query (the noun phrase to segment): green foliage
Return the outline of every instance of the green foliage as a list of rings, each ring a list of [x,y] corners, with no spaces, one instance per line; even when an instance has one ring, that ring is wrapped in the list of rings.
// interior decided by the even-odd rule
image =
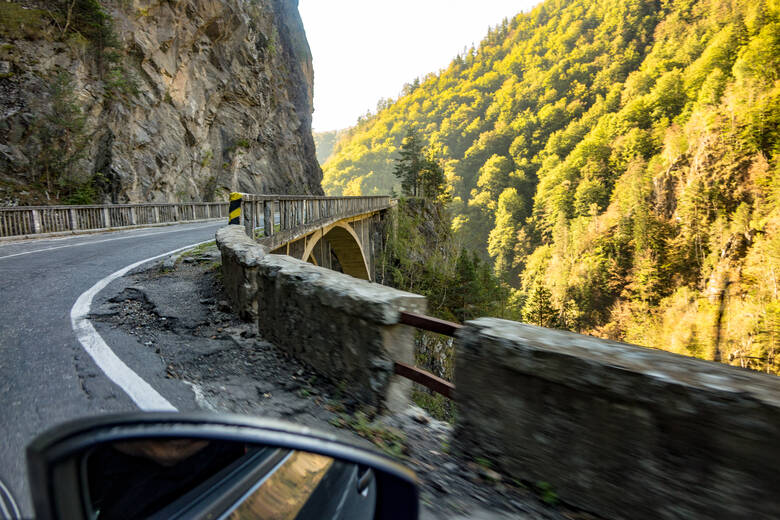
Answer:
[[[134,76],[123,67],[119,66],[112,66],[107,74],[104,78],[104,83],[106,88],[107,94],[110,99],[118,99],[124,97],[132,97],[137,96],[140,92],[140,88],[138,82]]]
[[[518,243],[518,229],[522,222],[522,216],[524,212],[524,202],[515,188],[507,188],[499,196],[495,219],[495,226],[488,237],[488,254],[495,259],[495,270],[497,275],[503,275],[511,279],[517,273],[514,269],[513,261],[516,247]]]
[[[73,79],[69,73],[62,71],[48,81],[48,95],[51,105],[38,111],[38,116],[33,125],[34,132],[38,142],[38,151],[31,165],[32,169],[31,174],[49,193],[66,188],[74,184],[81,184],[80,179],[79,163],[85,156],[89,138],[86,127],[86,116],[83,112],[75,95]],[[80,199],[91,198],[85,191],[76,197]]]
[[[543,481],[541,481],[536,484],[541,500],[547,504],[553,506],[557,504],[559,500],[557,494],[550,483]]]
[[[318,162],[321,164],[325,164],[332,154],[337,142],[345,134],[345,130],[332,130],[334,131],[320,132],[314,132],[313,134]]]
[[[430,414],[434,419],[447,422],[454,423],[457,418],[456,410],[453,401],[439,394],[432,392],[425,388],[414,385],[411,395],[412,401]]]
[[[528,323],[544,327],[552,328],[556,326],[557,322],[558,311],[554,308],[550,291],[541,282],[537,282],[533,287],[527,299],[522,311],[523,320]]]
[[[379,282],[404,290],[424,295],[428,298],[429,314],[442,319],[461,322],[478,317],[503,314],[506,294],[488,263],[481,260],[479,256],[459,247],[453,239],[448,215],[441,204],[421,199],[402,199],[394,216],[377,270]],[[452,380],[454,374],[453,339],[435,334],[421,332],[416,336],[415,363],[445,379]],[[436,418],[451,421],[456,417],[453,402],[417,386],[412,396],[416,403],[427,410]]]
[[[63,199],[64,204],[81,205],[86,205],[98,203],[98,194],[94,184],[90,182],[80,185],[76,184],[68,191],[72,192]]]
[[[0,37],[6,38],[11,40],[20,39],[37,39],[44,38],[48,32],[49,28],[49,20],[46,12],[39,9],[28,9],[15,2],[8,2],[4,1],[0,3]]]
[[[388,455],[395,458],[404,459],[408,450],[404,433],[396,429],[385,426],[376,420],[372,420],[364,411],[358,411],[352,416],[345,413],[341,413],[336,417],[328,421],[334,426],[341,428],[347,428],[373,443],[380,449]]]
[[[52,0],[47,3],[54,22],[61,32],[63,38],[71,32],[79,34],[92,43],[100,50],[106,47],[113,47],[117,44],[111,17],[104,9],[99,0]]]
[[[114,101],[136,96],[139,92],[138,81],[134,75],[123,63],[124,56],[120,51],[121,46],[114,29],[113,19],[103,4],[108,3],[97,0],[52,0],[46,4],[46,12],[51,23],[56,29],[59,39],[73,45],[88,45],[95,59],[97,72],[104,83],[107,98]]]
[[[403,195],[408,196],[417,197],[421,195],[421,173],[423,169],[424,158],[423,155],[423,148],[418,138],[412,131],[408,131],[403,140],[393,174],[400,180]]]
[[[395,163],[394,174],[400,181],[403,196],[421,197],[431,200],[439,200],[445,197],[445,184],[444,171],[434,152],[430,150],[426,150],[421,146],[420,141],[414,132],[408,131],[402,143],[398,158]]]
[[[402,142],[398,157],[396,158],[393,173],[400,183],[401,192],[405,196],[418,197],[445,202],[449,200],[449,192],[447,191],[444,170],[434,151],[425,149],[420,143],[418,136],[412,131],[407,131],[406,136]],[[344,194],[356,195],[362,192],[356,189],[359,185],[354,188],[349,188]],[[392,193],[396,192],[394,184],[390,189]],[[358,177],[354,180],[359,179],[363,182],[363,178]],[[376,186],[373,192],[378,193]],[[354,186],[351,182],[347,186]]]
[[[624,0],[547,2],[491,30],[480,45],[455,58],[445,69],[409,85],[395,100],[385,101],[340,140],[323,168],[325,189],[336,195],[349,187],[366,193],[395,187],[394,158],[401,154],[402,173],[414,170],[409,150],[436,149],[452,199],[450,207],[455,238],[478,252],[509,287],[492,294],[504,313],[533,321],[704,357],[715,348],[713,306],[705,303],[708,289],[731,279],[721,349],[742,366],[777,372],[774,349],[776,281],[758,267],[775,265],[778,257],[768,236],[778,225],[778,174],[780,167],[780,8],[776,0],[733,0],[726,9],[718,0]],[[407,193],[417,193],[414,182],[405,182]]]

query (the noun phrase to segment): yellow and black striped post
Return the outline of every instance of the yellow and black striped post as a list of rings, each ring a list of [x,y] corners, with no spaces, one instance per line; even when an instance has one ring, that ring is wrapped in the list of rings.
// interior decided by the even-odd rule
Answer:
[[[242,193],[233,192],[230,196],[229,213],[229,224],[234,225],[240,225],[241,217]]]

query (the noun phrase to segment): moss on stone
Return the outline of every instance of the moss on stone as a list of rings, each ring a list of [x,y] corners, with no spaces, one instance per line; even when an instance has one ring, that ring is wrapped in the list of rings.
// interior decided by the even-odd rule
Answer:
[[[49,27],[50,27],[48,14],[42,10],[25,8],[17,3],[4,1],[0,3],[0,36],[11,39],[40,39],[45,37]]]

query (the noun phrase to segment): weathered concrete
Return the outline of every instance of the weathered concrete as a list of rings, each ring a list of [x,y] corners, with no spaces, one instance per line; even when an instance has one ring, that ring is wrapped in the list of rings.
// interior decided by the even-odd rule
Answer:
[[[262,258],[268,253],[267,248],[258,244],[246,235],[242,226],[238,225],[231,225],[219,229],[216,234],[216,242],[222,256],[222,264],[223,282],[225,290],[234,311],[245,321],[254,321],[257,317],[258,302],[257,297],[257,268]]]
[[[459,450],[473,457],[486,457],[517,479],[533,482],[547,482],[562,500],[613,519],[647,519],[776,518],[780,509],[780,482],[776,474],[780,464],[780,378],[634,346],[502,320],[485,318],[469,322],[458,335],[456,359],[458,422],[455,436]]]
[[[425,312],[427,304],[424,297],[361,280],[284,255],[273,255],[247,237],[240,226],[229,226],[217,232],[217,243],[222,253],[224,283],[231,302],[240,313],[257,317],[259,333],[267,340],[289,352],[332,381],[345,384],[357,399],[370,405],[395,411],[406,408],[411,382],[394,375],[394,361],[413,363],[414,329],[399,324],[401,311]]]

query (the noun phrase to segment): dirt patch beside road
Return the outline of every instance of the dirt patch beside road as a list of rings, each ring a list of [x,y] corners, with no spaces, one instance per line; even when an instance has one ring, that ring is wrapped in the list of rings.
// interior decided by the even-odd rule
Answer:
[[[352,398],[346,385],[325,381],[305,366],[256,335],[256,325],[242,322],[231,312],[222,293],[218,251],[213,247],[196,250],[131,273],[93,309],[92,319],[134,338],[139,348],[150,349],[163,360],[167,378],[182,381],[191,387],[197,403],[202,409],[282,419],[337,434],[360,445],[378,448],[398,458],[417,473],[422,482],[421,498],[423,507],[421,518],[496,518],[586,519],[591,517],[556,505],[554,490],[546,489],[543,483],[533,486],[510,480],[490,469],[488,461],[466,461],[448,452],[453,428],[449,424],[434,420],[419,408],[412,407],[404,414],[393,417],[381,417]]]

